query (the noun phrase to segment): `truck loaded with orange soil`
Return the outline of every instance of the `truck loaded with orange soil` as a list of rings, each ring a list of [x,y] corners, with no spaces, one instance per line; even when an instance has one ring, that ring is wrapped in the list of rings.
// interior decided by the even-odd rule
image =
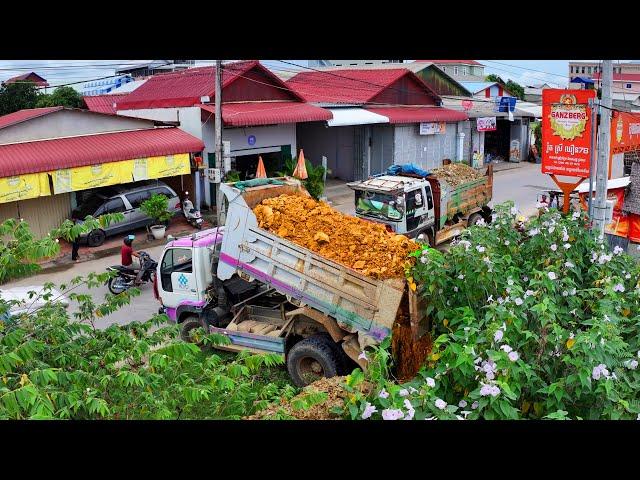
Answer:
[[[367,347],[377,345],[394,332],[402,341],[402,345],[393,342],[398,355],[398,370],[406,377],[416,373],[430,347],[427,318],[413,287],[409,288],[405,274],[415,259],[409,255],[420,246],[405,236],[389,233],[383,225],[340,213],[325,203],[312,199],[297,179],[285,178],[223,184],[221,188],[229,204],[225,227],[196,234],[192,241],[193,275],[208,283],[202,304],[196,287],[196,299],[175,301],[176,291],[191,286],[188,275],[169,271],[159,274],[171,291],[159,295],[167,300],[168,315],[178,323],[185,317],[190,323],[184,330],[201,324],[210,332],[225,335],[231,343],[217,347],[233,351],[247,350],[281,354],[285,358],[288,370],[295,384],[302,386],[321,378],[348,373],[355,364],[367,368],[367,360],[363,353]],[[254,289],[252,294],[237,303],[229,300],[237,289]],[[182,249],[190,242],[181,239],[167,246]],[[271,302],[257,301],[269,297]]]

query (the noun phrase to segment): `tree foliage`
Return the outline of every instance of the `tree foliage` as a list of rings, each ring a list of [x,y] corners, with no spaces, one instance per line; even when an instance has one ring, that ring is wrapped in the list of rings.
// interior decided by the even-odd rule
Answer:
[[[16,83],[3,84],[0,88],[0,115],[6,115],[24,109],[28,109],[35,108],[38,100],[39,95],[35,83],[31,82],[14,82]]]
[[[303,184],[311,196],[316,199],[319,199],[322,195],[324,191],[324,180],[325,168],[321,165],[314,166],[309,160],[305,159],[305,164],[308,176],[308,179],[303,180]],[[297,163],[297,159],[286,158],[284,164],[283,171],[276,172],[276,176],[292,176]]]
[[[485,77],[486,81],[495,82],[499,83],[502,85],[511,93],[517,98],[524,101],[524,88],[519,84],[511,79],[505,82],[501,77],[495,74],[490,74]]]
[[[103,285],[111,273],[75,277],[68,285],[58,286],[77,305],[72,314],[53,298],[51,282],[39,295],[45,302],[36,302],[36,292],[32,293],[33,305],[44,304],[0,322],[0,419],[160,419],[241,418],[263,408],[269,403],[293,397],[297,390],[283,379],[272,381],[273,370],[283,363],[281,355],[242,353],[230,360],[179,340],[178,326],[166,324],[167,316],[159,315],[123,326],[115,324],[102,330],[95,327],[96,319],[109,315],[130,302],[140,291],[133,288],[118,295],[106,294],[103,301],[96,301],[90,293],[77,293],[80,285],[92,289]],[[8,237],[4,245],[22,245],[21,260],[37,260],[40,255],[50,253],[56,244],[54,237],[72,238],[81,232],[70,222],[42,240],[35,239],[25,223],[10,219],[2,223],[1,238]],[[12,249],[0,249],[0,264],[5,266],[19,256]],[[206,346],[229,342],[227,337],[202,333]],[[12,303],[0,299],[0,320],[9,312]]]
[[[46,107],[60,106],[72,108],[85,108],[85,104],[80,92],[69,86],[62,86],[57,88],[50,94],[39,94],[36,105],[37,108]]]

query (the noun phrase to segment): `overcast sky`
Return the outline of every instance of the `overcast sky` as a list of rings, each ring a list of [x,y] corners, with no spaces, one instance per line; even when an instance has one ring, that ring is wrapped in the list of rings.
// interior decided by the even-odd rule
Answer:
[[[33,71],[43,77],[53,86],[61,85],[76,82],[82,82],[71,86],[82,91],[83,83],[103,77],[114,75],[117,66],[130,66],[144,63],[150,60],[85,60],[81,61],[63,60],[46,60],[4,61],[0,60],[0,81],[5,80],[14,76]],[[485,74],[495,73],[505,80],[512,79],[523,85],[538,83],[549,83],[558,86],[565,86],[567,82],[568,60],[479,60],[485,67]],[[276,70],[295,70],[297,67],[274,60],[262,60],[266,67]],[[307,60],[290,60],[290,62],[303,66],[307,65]],[[195,65],[210,65],[213,61],[199,60]]]

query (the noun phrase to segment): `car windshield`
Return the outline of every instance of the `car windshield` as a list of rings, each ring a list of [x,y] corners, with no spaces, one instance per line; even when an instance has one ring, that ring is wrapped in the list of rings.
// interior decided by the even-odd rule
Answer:
[[[105,198],[97,195],[92,195],[83,201],[74,211],[74,216],[82,220],[89,215],[93,216],[98,208],[105,202]]]
[[[355,194],[356,210],[357,214],[365,215],[397,221],[401,220],[403,216],[401,212],[396,207],[396,196],[376,192],[356,190]]]

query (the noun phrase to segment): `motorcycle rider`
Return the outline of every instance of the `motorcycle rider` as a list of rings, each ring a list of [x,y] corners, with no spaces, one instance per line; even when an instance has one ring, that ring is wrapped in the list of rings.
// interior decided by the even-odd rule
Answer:
[[[140,257],[139,253],[135,251],[132,247],[133,240],[135,239],[135,235],[129,235],[124,238],[124,243],[121,248],[121,262],[123,266],[130,266],[134,263],[132,257],[137,257],[140,264],[139,267],[134,284],[136,285],[140,285],[140,279],[142,275],[144,269]]]
[[[183,211],[186,213],[191,213],[194,208],[193,204],[190,199],[189,196],[189,192],[185,190],[184,197],[184,198],[182,202],[183,207]]]

